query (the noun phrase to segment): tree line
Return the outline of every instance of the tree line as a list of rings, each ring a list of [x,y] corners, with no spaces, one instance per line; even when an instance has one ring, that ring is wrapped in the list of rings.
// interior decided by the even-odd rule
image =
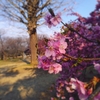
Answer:
[[[27,53],[25,51],[31,52],[29,51],[27,50],[30,50],[29,41],[29,37],[24,37],[26,36],[20,37],[16,37],[18,36],[14,37],[6,36],[6,32],[4,30],[0,30],[0,60],[4,60],[18,58],[18,57],[22,58],[23,57],[23,53]],[[42,48],[40,46],[41,41],[44,41],[44,39],[49,38],[45,35],[44,34],[36,36],[38,37],[38,41],[40,41],[38,46],[40,47],[38,48]]]

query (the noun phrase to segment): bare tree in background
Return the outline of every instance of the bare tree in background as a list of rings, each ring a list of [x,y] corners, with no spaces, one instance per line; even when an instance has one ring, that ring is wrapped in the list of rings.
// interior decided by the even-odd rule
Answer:
[[[69,7],[69,2],[73,3],[72,0],[67,1],[69,0],[0,0],[0,15],[4,17],[10,18],[12,20],[23,23],[25,25],[26,25],[29,35],[30,39],[31,56],[31,62],[32,64],[36,64],[38,63],[37,58],[37,33],[36,29],[39,23],[37,22],[43,17],[44,13],[45,11],[46,13],[47,8],[51,6],[53,8],[57,8],[57,9],[61,7],[62,8],[69,8],[70,10],[71,6],[71,4]],[[65,4],[67,5],[62,5]]]
[[[5,41],[4,37],[2,36],[6,33],[5,32],[2,28],[0,31],[0,59],[3,60],[6,58],[6,54],[4,45]]]
[[[5,51],[7,54],[9,59],[11,56],[13,58],[17,58],[18,56],[22,56],[22,55],[24,51],[28,45],[26,44],[24,39],[21,37],[15,37],[17,38],[9,37],[5,37],[6,40],[5,41],[4,48],[5,46]]]

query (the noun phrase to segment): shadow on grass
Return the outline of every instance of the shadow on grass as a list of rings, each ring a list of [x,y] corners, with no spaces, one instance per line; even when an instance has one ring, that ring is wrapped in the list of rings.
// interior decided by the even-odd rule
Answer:
[[[3,74],[3,77],[11,77],[9,76],[14,77],[18,74],[19,74],[19,71],[17,70],[13,70],[18,66],[13,65],[11,66],[5,66],[4,68],[0,68],[0,74]]]
[[[22,61],[28,64],[29,64],[31,63],[27,60],[21,59]]]
[[[53,94],[54,93],[51,93],[49,89],[53,82],[54,84],[58,76],[56,75],[51,75],[44,71],[40,69],[35,69],[31,69],[34,70],[34,72],[31,77],[25,78],[21,80],[19,80],[14,84],[12,84],[12,85],[8,83],[2,84],[0,84],[0,100],[50,100],[50,99]],[[32,70],[30,69],[26,68],[28,69],[25,70]]]
[[[17,70],[14,71],[12,68],[11,70],[8,70],[7,73],[6,71],[4,75],[7,77],[11,77],[9,76],[14,77],[19,74],[19,71]]]

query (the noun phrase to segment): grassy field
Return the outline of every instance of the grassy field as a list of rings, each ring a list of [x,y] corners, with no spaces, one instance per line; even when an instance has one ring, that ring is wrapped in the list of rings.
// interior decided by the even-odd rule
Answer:
[[[50,97],[55,94],[52,94],[49,90],[50,86],[56,81],[57,77],[57,75],[51,75],[44,71],[40,69],[34,68],[31,64],[27,63],[24,61],[17,59],[14,60],[0,61],[0,100],[50,100]]]

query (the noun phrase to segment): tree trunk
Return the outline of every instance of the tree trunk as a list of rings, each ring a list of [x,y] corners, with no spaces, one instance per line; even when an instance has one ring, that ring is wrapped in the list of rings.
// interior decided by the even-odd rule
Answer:
[[[40,0],[26,0],[27,4],[28,16],[28,22],[27,26],[30,38],[30,44],[31,58],[31,62],[33,65],[37,65],[38,64],[37,55],[37,32],[36,31],[38,18],[37,17],[38,13],[39,3]]]
[[[4,56],[5,55],[1,54],[1,60],[4,60]]]
[[[6,60],[6,56],[4,52],[2,52],[1,55],[1,60]]]
[[[38,64],[37,53],[37,37],[36,28],[34,28],[32,32],[29,33],[31,33],[30,36],[30,43],[31,57],[31,64],[36,65]]]

